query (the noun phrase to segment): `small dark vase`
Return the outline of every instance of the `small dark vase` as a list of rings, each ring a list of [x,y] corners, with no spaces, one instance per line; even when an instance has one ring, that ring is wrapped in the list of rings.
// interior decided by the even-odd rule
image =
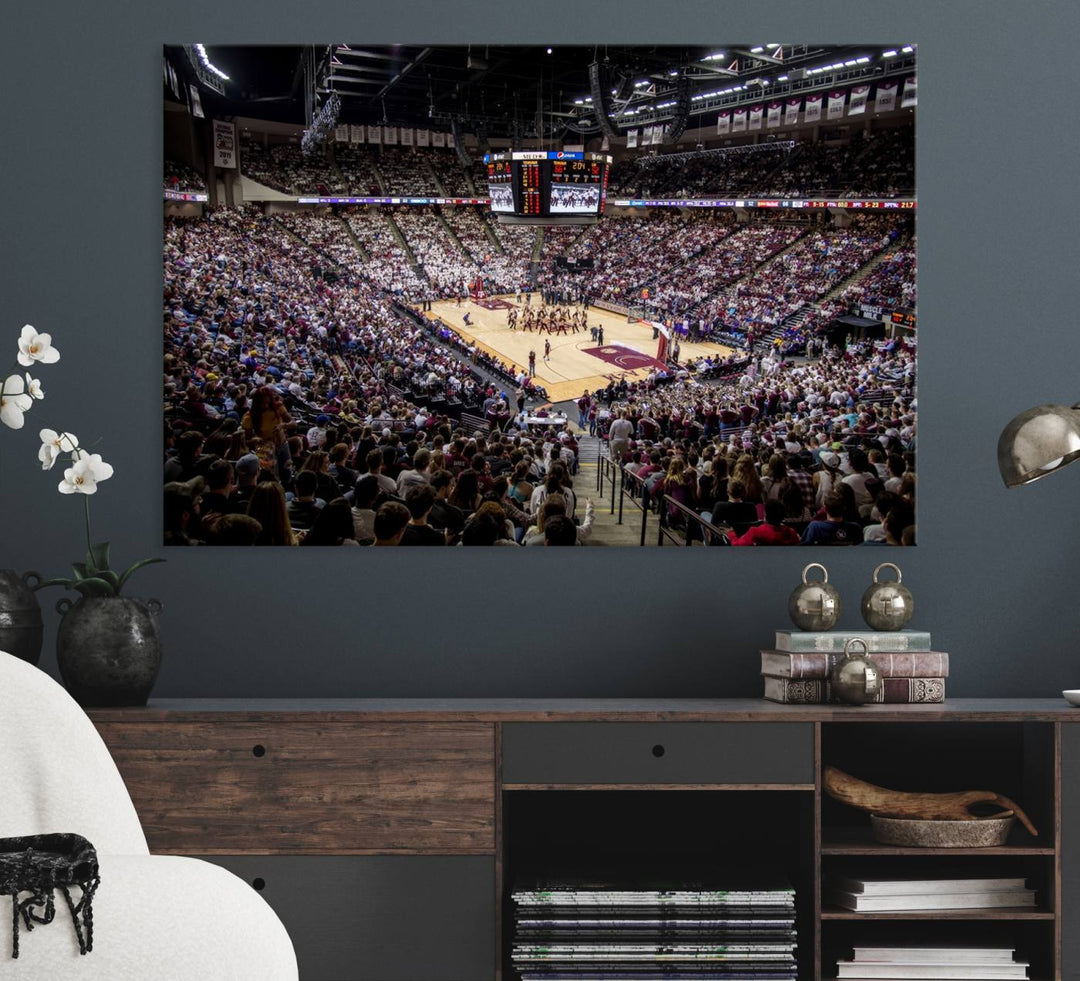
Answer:
[[[41,575],[32,571],[20,576],[12,570],[0,570],[0,649],[34,665],[39,661],[43,640],[43,624],[40,606],[28,579],[41,580]]]
[[[82,707],[145,706],[158,674],[161,661],[161,646],[156,618],[163,606],[156,600],[142,601],[120,597],[85,597],[74,603],[65,596],[55,605],[62,618],[57,637],[57,654],[60,673],[66,689]]]

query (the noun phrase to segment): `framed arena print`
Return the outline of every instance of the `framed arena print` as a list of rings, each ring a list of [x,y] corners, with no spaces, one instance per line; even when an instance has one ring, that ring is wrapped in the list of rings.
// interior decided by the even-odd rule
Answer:
[[[360,43],[287,46],[171,45],[164,47],[163,300],[164,543],[177,546],[676,547],[914,544],[916,540],[917,354],[916,50],[911,44],[509,45],[378,45]]]

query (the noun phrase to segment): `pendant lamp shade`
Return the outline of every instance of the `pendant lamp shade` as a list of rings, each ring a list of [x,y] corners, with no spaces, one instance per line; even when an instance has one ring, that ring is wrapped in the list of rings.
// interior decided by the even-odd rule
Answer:
[[[1061,469],[1080,457],[1080,406],[1042,405],[1028,410],[1015,417],[1002,431],[998,445],[998,463],[1002,478],[1007,487],[1016,487],[1033,481]]]

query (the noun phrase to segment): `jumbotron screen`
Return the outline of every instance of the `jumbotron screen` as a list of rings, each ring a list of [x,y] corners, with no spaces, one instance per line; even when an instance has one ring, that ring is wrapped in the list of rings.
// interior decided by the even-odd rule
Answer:
[[[578,151],[511,151],[485,155],[492,212],[496,213],[500,221],[523,222],[542,220],[546,223],[571,222],[575,223],[593,221],[604,211],[610,156]]]

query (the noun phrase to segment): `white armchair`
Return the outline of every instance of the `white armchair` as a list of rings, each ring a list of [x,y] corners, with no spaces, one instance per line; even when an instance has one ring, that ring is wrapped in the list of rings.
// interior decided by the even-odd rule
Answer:
[[[20,956],[12,959],[10,897],[0,899],[0,944],[0,981],[65,981],[80,978],[110,981],[296,981],[298,974],[292,943],[278,918],[251,886],[220,867],[191,858],[150,855],[140,822],[118,771],[92,722],[62,688],[39,669],[0,651],[0,838],[71,831],[85,837],[98,849],[101,883],[93,900],[94,948],[81,956],[75,933],[62,901],[53,923],[20,933]]]

